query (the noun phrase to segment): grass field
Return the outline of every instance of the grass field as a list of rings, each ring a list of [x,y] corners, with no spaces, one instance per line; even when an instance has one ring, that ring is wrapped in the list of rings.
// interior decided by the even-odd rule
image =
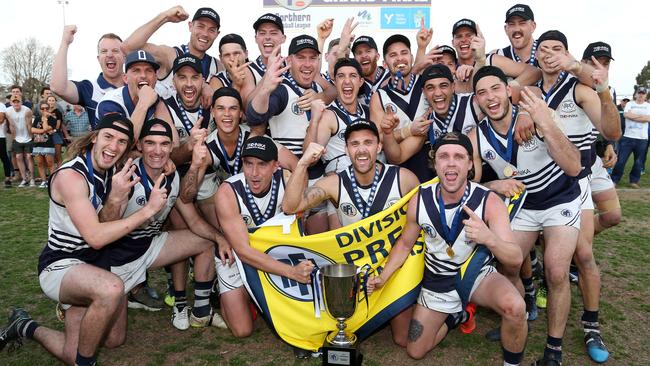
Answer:
[[[650,297],[650,271],[647,264],[650,253],[648,224],[650,216],[650,184],[645,175],[641,180],[642,190],[619,189],[624,218],[620,225],[597,237],[594,244],[596,256],[602,273],[601,326],[605,341],[612,353],[608,365],[650,365],[650,356],[646,352],[650,329],[648,318],[650,306],[646,300]],[[170,324],[170,309],[155,313],[130,310],[128,342],[118,350],[101,350],[98,361],[103,365],[319,365],[321,360],[299,361],[294,359],[290,347],[273,335],[264,322],[258,319],[254,335],[245,339],[236,339],[227,331],[214,328],[197,330],[177,331]],[[47,230],[47,195],[45,190],[33,188],[0,189],[0,313],[3,320],[14,305],[24,306],[41,324],[61,330],[63,325],[56,320],[54,309],[55,303],[44,296],[39,286],[36,271],[38,256],[45,242]],[[363,343],[366,365],[409,365],[413,364],[470,365],[502,364],[500,344],[484,341],[483,334],[498,324],[498,316],[480,309],[477,330],[469,336],[454,332],[423,360],[418,362],[408,359],[404,351],[392,344],[388,328],[382,330]],[[582,308],[580,294],[576,286],[572,285],[572,308],[564,341],[564,365],[589,365],[590,361],[584,350],[582,329],[579,323]],[[0,365],[50,365],[58,362],[34,342],[26,341],[23,347],[9,354],[6,349],[0,353]],[[545,342],[546,314],[540,310],[540,317],[532,324],[525,357],[526,365],[540,356]],[[162,290],[164,275],[161,270],[152,273],[155,287]]]

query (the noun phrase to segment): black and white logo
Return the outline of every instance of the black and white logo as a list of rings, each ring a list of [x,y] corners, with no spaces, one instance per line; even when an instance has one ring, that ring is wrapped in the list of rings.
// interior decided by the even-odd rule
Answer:
[[[483,155],[486,160],[490,160],[490,161],[495,159],[496,157],[496,153],[492,150],[487,150],[483,152]]]
[[[570,101],[565,101],[561,103],[560,107],[560,111],[563,113],[572,113],[576,111],[577,109],[576,104],[572,101],[568,100]]]
[[[136,198],[136,204],[140,206],[145,206],[146,202],[147,202],[145,197],[146,196],[142,195]]]
[[[304,113],[304,112],[298,105],[297,101],[292,103],[291,108],[292,113],[296,115],[303,115]]]
[[[357,210],[355,206],[353,204],[349,203],[342,203],[339,207],[341,211],[342,212],[347,216],[353,217],[357,215]]]
[[[532,138],[528,140],[523,142],[522,147],[524,150],[524,151],[528,152],[533,151],[538,148],[538,144],[536,139],[534,138]]]
[[[569,218],[573,216],[572,212],[568,209],[565,209],[561,210],[560,214],[565,217]]]
[[[427,237],[432,238],[432,239],[436,237],[436,232],[432,225],[427,224],[423,224],[422,227],[423,231],[424,231]]]
[[[242,218],[247,227],[251,227],[255,226],[254,223],[253,219],[249,216],[247,215],[243,215]]]

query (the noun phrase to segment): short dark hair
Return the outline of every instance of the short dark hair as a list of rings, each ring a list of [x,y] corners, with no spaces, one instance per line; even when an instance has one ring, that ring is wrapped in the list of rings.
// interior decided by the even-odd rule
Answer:
[[[347,66],[355,68],[360,77],[364,76],[363,75],[361,67],[359,63],[356,59],[343,58],[339,58],[336,62],[333,70],[334,74],[333,77],[336,78],[336,75],[338,71],[341,67],[347,67]]]
[[[19,85],[15,84],[11,86],[9,90],[18,89],[22,92],[23,90],[21,86]]]

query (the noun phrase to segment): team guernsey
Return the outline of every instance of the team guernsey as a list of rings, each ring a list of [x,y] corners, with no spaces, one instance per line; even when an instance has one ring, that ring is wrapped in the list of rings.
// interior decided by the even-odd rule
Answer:
[[[381,211],[391,206],[403,197],[400,188],[400,167],[388,164],[383,164],[378,161],[375,165],[375,175],[372,183],[368,186],[362,186],[358,185],[351,166],[339,173],[339,196],[335,205],[340,222],[344,226],[357,222],[365,218]]]
[[[472,102],[474,93],[462,93],[460,94],[454,94],[453,99],[446,116],[443,119],[434,113],[428,117],[434,121],[431,125],[425,144],[429,144],[433,143],[445,133],[456,132],[466,134],[477,125],[480,120]]]
[[[491,167],[500,179],[513,178],[519,180],[526,186],[527,196],[522,208],[532,210],[545,210],[560,204],[571,202],[579,196],[580,191],[576,178],[566,175],[560,167],[552,158],[542,137],[536,134],[528,141],[521,145],[517,144],[510,133],[510,138],[501,135],[492,128],[491,123],[487,117],[479,123],[477,130],[478,149],[482,160]],[[511,150],[510,160],[506,160],[502,155],[507,156],[508,146],[508,140],[510,140]],[[516,113],[514,113],[513,122],[510,129],[513,130],[516,123]]]
[[[257,228],[269,219],[282,211],[281,206],[284,195],[285,187],[285,183],[283,177],[284,169],[279,169],[274,172],[270,188],[267,192],[260,196],[253,194],[248,187],[244,173],[240,173],[228,178],[225,183],[230,184],[236,196],[241,216],[246,225],[249,229]]]
[[[373,80],[369,81],[368,79],[364,78],[364,83],[361,87],[358,99],[361,104],[369,108],[371,98],[374,93],[379,89],[386,80],[390,78],[391,74],[389,70],[381,66],[378,66],[375,72]]]
[[[516,54],[512,45],[496,50],[495,54],[505,57],[516,62],[525,62]],[[528,60],[525,61],[526,63],[531,65],[536,66],[536,59],[537,41],[534,41],[533,44],[530,55],[528,56]]]
[[[49,198],[48,241],[39,258],[38,270],[39,274],[47,267],[56,262],[63,259],[73,258],[105,269],[109,267],[107,251],[103,249],[97,250],[90,247],[73,223],[66,207],[55,201],[48,188]],[[98,214],[110,191],[110,184],[114,169],[108,170],[105,174],[101,174],[92,168],[92,159],[89,152],[85,157],[79,156],[63,164],[50,178],[50,188],[52,179],[60,170],[71,169],[79,173],[84,179],[88,187],[88,198]]]
[[[73,82],[77,88],[78,96],[78,104],[82,106],[86,109],[91,127],[94,128],[96,124],[96,106],[108,91],[119,88],[110,83],[104,78],[103,73],[100,73],[96,80],[91,80],[73,81]]]
[[[557,81],[548,92],[543,90],[544,98],[550,108],[556,111],[556,115],[559,119],[563,130],[569,139],[577,148],[580,152],[581,158],[581,164],[583,168],[577,178],[580,179],[590,175],[594,157],[595,151],[592,152],[592,145],[596,140],[596,136],[593,132],[594,126],[584,111],[578,104],[575,98],[575,93],[576,87],[579,83],[578,79],[567,73],[561,73]]]
[[[167,176],[163,179],[163,186],[166,190],[168,199],[166,205],[150,219],[128,234],[124,237],[110,245],[110,263],[112,267],[117,267],[134,261],[141,257],[146,253],[154,238],[162,233],[161,229],[167,217],[174,206],[179,193],[180,185],[180,179],[178,173],[176,171],[173,175]],[[134,175],[140,177],[140,181],[132,188],[123,218],[128,217],[140,210],[147,204],[154,182],[152,178],[147,176],[144,166],[139,157],[132,162],[136,167]]]
[[[169,98],[164,99],[164,102],[173,120],[175,129],[177,130],[180,140],[182,141],[190,136],[190,132],[200,117],[204,117],[200,127],[201,128],[208,128],[210,125],[211,117],[210,108],[206,109],[199,105],[198,107],[192,108],[185,108],[182,102],[175,91]]]
[[[95,118],[98,120],[109,114],[119,114],[127,118],[131,118],[136,106],[130,96],[128,85],[123,86],[125,87],[118,88],[107,92],[97,105]],[[148,120],[152,118],[154,114],[157,102],[148,108],[146,113],[145,120]]]
[[[337,129],[331,136],[326,146],[326,151],[322,158],[325,165],[325,173],[335,172],[338,173],[349,166],[351,162],[345,151],[345,141],[344,137],[347,126],[351,123],[359,119],[369,119],[369,110],[367,106],[364,106],[359,103],[357,105],[356,114],[350,114],[337,99],[327,108],[334,113],[337,124]]]
[[[490,265],[493,256],[489,250],[484,246],[467,239],[463,223],[469,217],[462,209],[463,204],[472,210],[479,218],[484,219],[486,203],[490,191],[477,183],[468,182],[461,201],[455,204],[445,205],[442,200],[439,183],[424,185],[419,188],[419,194],[416,215],[417,222],[423,229],[426,248],[425,255],[425,269],[422,284],[423,289],[419,301],[423,306],[437,311],[450,312],[457,312],[458,308],[447,305],[441,308],[439,299],[443,298],[454,301],[449,303],[467,303],[471,297],[471,293],[478,281],[486,274],[493,270]],[[467,263],[464,275],[460,278],[461,267]],[[434,296],[426,295],[433,292]]]
[[[164,99],[168,98],[176,92],[173,82],[173,72],[170,70],[168,74],[162,78],[159,78],[155,88],[156,92]],[[201,60],[202,74],[204,80],[208,81],[219,72],[219,64],[216,58],[211,56],[206,53]],[[176,57],[189,54],[189,47],[184,43],[183,45],[173,47],[176,52]]]
[[[212,162],[210,167],[214,170],[221,169],[230,177],[240,173],[242,169],[242,162],[241,155],[243,144],[250,136],[250,130],[245,126],[239,125],[239,133],[235,149],[232,154],[229,154],[223,144],[219,139],[218,130],[213,131],[206,139],[206,143]]]

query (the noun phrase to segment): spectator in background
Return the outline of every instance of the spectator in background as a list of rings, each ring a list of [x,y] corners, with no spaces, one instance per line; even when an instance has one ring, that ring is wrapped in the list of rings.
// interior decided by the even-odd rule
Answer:
[[[19,99],[24,106],[30,109],[34,108],[33,107],[33,104],[29,101],[28,100],[24,100],[23,97],[22,87],[18,85],[12,85],[10,88],[10,100],[13,101],[13,99]],[[5,104],[6,108],[11,106],[11,102]]]
[[[40,109],[39,107],[42,102],[46,102],[48,97],[53,95],[52,91],[51,91],[49,86],[45,86],[41,88],[40,93],[40,98],[37,105],[34,106],[32,110],[34,116],[34,120],[40,120],[41,118]]]
[[[32,120],[33,113],[28,107],[21,103],[20,99],[16,98],[12,100],[11,108],[7,109],[6,116],[8,118],[10,129],[14,134],[13,149],[22,180],[19,187],[26,187],[28,183],[31,186],[35,186],[33,175],[32,144],[32,138],[31,134]]]
[[[34,143],[33,148],[33,154],[35,158],[40,177],[42,181],[39,188],[48,188],[48,181],[46,171],[46,166],[50,175],[54,170],[54,160],[55,150],[52,136],[55,135],[54,128],[57,122],[56,117],[49,111],[50,107],[47,102],[42,101],[39,106],[40,119],[35,118],[31,128]]]
[[[11,160],[9,157],[7,147],[7,140],[6,136],[7,132],[7,127],[8,123],[5,114],[6,108],[4,104],[0,104],[0,159],[3,165],[5,180],[4,182],[5,188],[11,187],[11,175],[12,169]]]
[[[80,105],[77,104],[72,106],[74,107],[64,116],[64,123],[68,132],[70,141],[72,142],[85,134],[91,130],[90,125],[89,118],[87,113],[85,109]]]
[[[620,118],[621,122],[622,133],[626,132],[625,131],[625,121],[624,112],[626,105],[630,100],[629,98],[623,98],[617,107],[619,111]]]
[[[613,170],[611,177],[614,183],[618,184],[623,175],[625,166],[630,155],[634,153],[634,163],[629,175],[630,188],[640,188],[639,183],[642,167],[643,169],[643,154],[647,153],[648,137],[648,122],[650,122],[650,104],[646,102],[647,90],[644,86],[639,86],[635,94],[635,99],[626,104],[624,111],[625,123],[625,132],[619,142],[619,159]]]
[[[62,161],[61,154],[62,147],[64,143],[63,136],[62,128],[63,120],[63,116],[61,112],[57,107],[57,103],[56,98],[52,95],[46,98],[46,103],[48,106],[48,111],[50,115],[56,118],[56,124],[52,126],[54,130],[52,132],[50,136],[54,145],[55,150],[55,154],[54,159],[55,167],[59,167]]]

